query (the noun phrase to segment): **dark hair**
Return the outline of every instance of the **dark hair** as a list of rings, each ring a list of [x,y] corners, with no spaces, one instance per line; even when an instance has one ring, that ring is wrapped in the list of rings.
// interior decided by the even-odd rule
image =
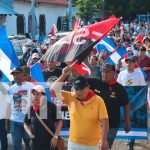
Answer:
[[[146,48],[144,46],[140,48],[140,51],[146,51]]]
[[[92,55],[89,57],[93,57],[97,60],[95,61],[98,61],[98,57],[96,55]]]

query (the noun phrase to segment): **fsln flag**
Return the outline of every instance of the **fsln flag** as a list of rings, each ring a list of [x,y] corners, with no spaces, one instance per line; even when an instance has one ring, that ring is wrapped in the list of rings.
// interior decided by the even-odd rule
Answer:
[[[115,65],[116,67],[116,65],[121,58],[125,55],[127,54],[127,52],[125,48],[120,48],[117,50],[113,53],[112,53],[108,59],[106,59],[105,63],[111,63]]]
[[[91,71],[89,67],[83,62],[81,64],[77,64],[77,63],[72,64],[72,65],[80,74],[85,75],[90,75],[91,73]]]
[[[51,38],[53,35],[54,37],[57,32],[57,26],[56,28],[55,24],[52,25],[51,34]]]
[[[13,47],[10,41],[7,36],[6,31],[6,29],[4,25],[1,29],[0,27],[0,69],[3,73],[3,76],[2,81],[5,82],[9,82],[13,80],[13,76],[10,74],[13,68],[18,67],[20,66],[19,62]]]
[[[115,44],[111,39],[106,36],[95,46],[95,47],[97,51],[98,52],[102,52],[100,51],[105,50],[107,54],[107,55],[111,55],[114,51],[116,49],[116,45]]]
[[[102,39],[120,20],[121,19],[115,18],[111,18],[88,26],[86,26],[75,31],[73,31],[68,35],[64,37],[58,41],[49,48],[46,53],[41,59],[46,60],[56,60],[60,62],[69,62],[73,60],[79,56],[79,52],[82,56],[83,53],[81,52],[85,51],[89,51],[89,45],[92,52],[91,45],[94,43],[96,46],[98,40]]]
[[[42,72],[41,68],[40,63],[38,63],[34,64],[31,68],[31,77],[38,82],[38,84],[42,85],[45,89],[46,93],[46,98],[47,96],[48,101],[51,101],[51,97],[46,85]]]

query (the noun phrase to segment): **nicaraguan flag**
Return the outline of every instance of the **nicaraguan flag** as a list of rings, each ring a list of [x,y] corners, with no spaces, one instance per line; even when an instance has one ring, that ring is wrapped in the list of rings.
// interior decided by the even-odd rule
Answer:
[[[127,52],[125,48],[119,48],[118,50],[111,54],[107,60],[106,59],[105,63],[111,63],[115,65],[116,67],[116,65],[121,58],[126,54],[127,54]]]
[[[116,47],[115,43],[109,38],[107,36],[103,38],[95,47],[97,51],[98,52],[102,52],[100,51],[105,50],[109,56],[110,55],[114,52],[114,51]]]
[[[48,101],[51,101],[50,93],[49,92],[46,85],[42,72],[40,65],[40,63],[38,63],[34,64],[31,68],[31,77],[35,80],[41,85],[45,88],[46,94],[46,98],[47,96]]]
[[[18,67],[20,66],[19,62],[14,50],[12,45],[10,41],[7,36],[6,31],[6,29],[4,25],[1,29],[0,27],[0,69],[3,73],[3,76],[2,81],[5,82],[9,82],[13,80],[13,76],[10,74],[13,68]]]

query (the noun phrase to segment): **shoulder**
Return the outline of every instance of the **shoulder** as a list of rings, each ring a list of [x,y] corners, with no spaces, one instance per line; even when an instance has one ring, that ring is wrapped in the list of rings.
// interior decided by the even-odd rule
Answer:
[[[35,85],[33,83],[29,82],[25,82],[24,86],[23,84],[24,87],[33,88]]]
[[[15,91],[13,90],[17,88],[17,84],[16,83],[14,84],[11,86],[10,86],[8,90],[9,92],[13,91]]]

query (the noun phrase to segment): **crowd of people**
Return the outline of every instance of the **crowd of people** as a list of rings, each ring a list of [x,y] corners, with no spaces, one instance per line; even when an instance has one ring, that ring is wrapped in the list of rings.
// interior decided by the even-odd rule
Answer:
[[[51,42],[46,45],[40,52],[35,49],[26,52],[24,56],[24,64],[20,67],[14,68],[11,73],[13,77],[14,81],[8,84],[0,82],[0,130],[1,150],[7,150],[8,148],[7,133],[10,133],[12,137],[13,147],[14,150],[22,150],[22,139],[24,142],[26,150],[56,150],[57,141],[59,137],[61,129],[63,125],[60,109],[56,106],[60,104],[55,101],[62,101],[68,108],[70,116],[70,127],[68,143],[68,150],[99,150],[97,149],[106,150],[111,149],[120,125],[120,108],[123,107],[125,120],[124,127],[126,133],[130,132],[130,105],[127,93],[124,86],[148,86],[147,106],[150,107],[150,36],[149,25],[145,22],[140,22],[138,25],[131,23],[123,30],[121,29],[123,24],[118,25],[106,35],[116,44],[116,48],[114,51],[122,47],[126,49],[127,53],[126,57],[120,59],[116,65],[104,62],[109,57],[105,50],[98,52],[94,49],[88,57],[88,65],[92,74],[87,75],[83,75],[76,70],[70,63],[60,63],[56,61],[45,61],[40,59],[50,46],[52,46],[58,39],[59,37],[51,38]],[[47,100],[45,87],[39,85],[37,81],[33,79],[30,73],[30,68],[39,61],[43,76],[52,98],[54,99],[54,103]],[[127,143],[129,150],[133,150],[134,146],[135,140],[129,140]],[[50,135],[41,123],[41,119],[52,132],[54,136]],[[140,33],[142,33],[143,37],[142,41],[138,41],[137,38]],[[2,78],[3,74],[0,70],[0,81]]]

